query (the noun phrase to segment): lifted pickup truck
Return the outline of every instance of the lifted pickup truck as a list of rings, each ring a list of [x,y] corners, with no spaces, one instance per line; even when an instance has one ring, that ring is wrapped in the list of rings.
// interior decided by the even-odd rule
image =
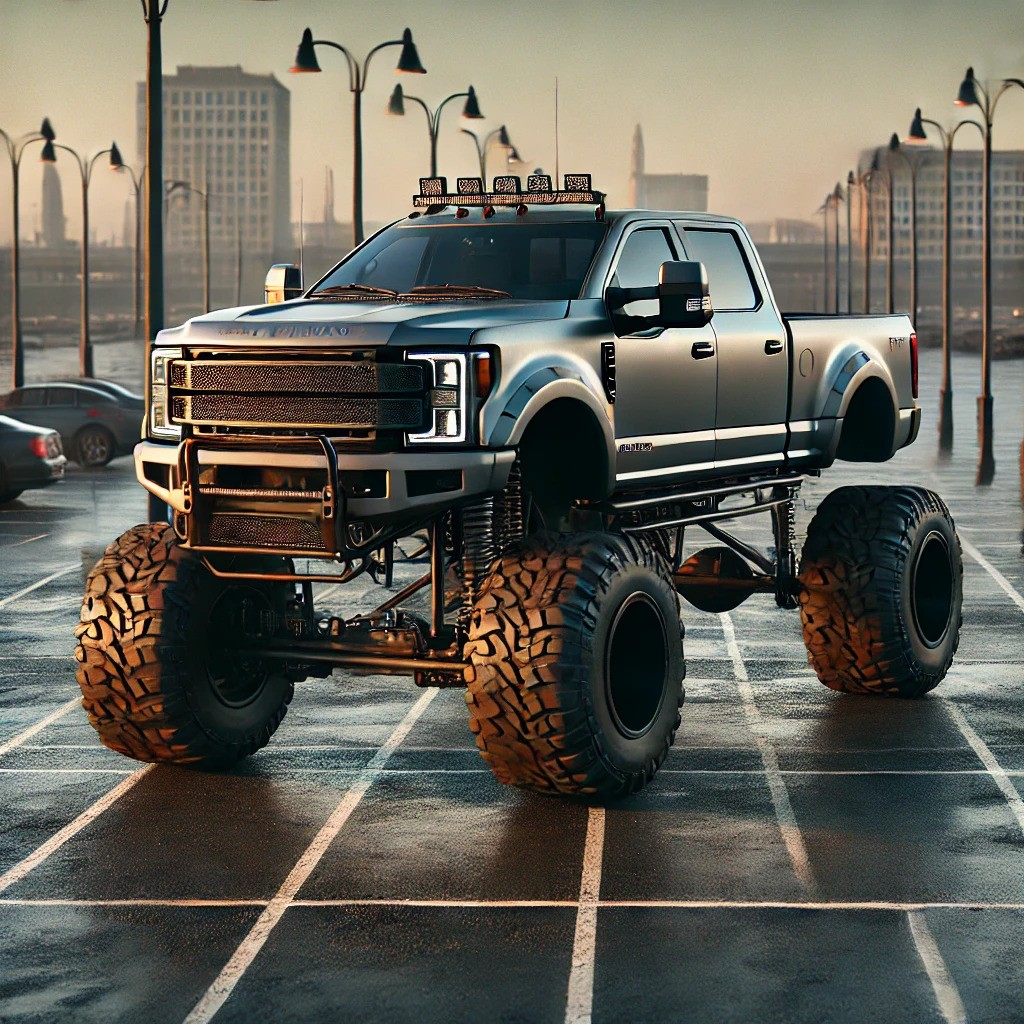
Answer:
[[[540,791],[613,797],[640,789],[658,771],[679,727],[685,670],[678,594],[706,611],[727,611],[758,591],[800,612],[810,661],[824,685],[851,693],[916,696],[933,688],[947,672],[959,641],[962,567],[959,540],[942,499],[921,487],[846,487],[828,494],[810,525],[798,573],[794,548],[794,501],[804,478],[843,460],[883,462],[917,437],[917,340],[907,316],[830,317],[779,312],[754,245],[740,222],[721,216],[638,210],[612,212],[582,174],[555,191],[546,176],[497,178],[488,194],[479,179],[423,179],[411,214],[367,240],[306,292],[290,266],[271,270],[266,305],[213,312],[157,336],[150,371],[145,439],[134,451],[139,481],[169,506],[169,520],[134,527],[111,545],[88,579],[77,646],[78,676],[90,720],[107,746],[140,760],[221,767],[264,747],[284,716],[296,681],[334,669],[412,675],[419,686],[465,686],[471,730],[498,779]],[[396,543],[418,535],[429,571],[372,610],[344,619],[315,605],[314,584],[343,584],[364,572],[391,587]],[[755,514],[770,515],[774,544],[763,550],[725,532],[723,522]],[[715,543],[687,556],[686,528],[703,530]]]

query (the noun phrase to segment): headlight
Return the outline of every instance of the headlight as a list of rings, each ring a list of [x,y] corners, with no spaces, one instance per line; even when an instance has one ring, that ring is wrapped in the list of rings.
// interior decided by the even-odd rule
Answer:
[[[181,436],[181,426],[172,424],[170,419],[169,396],[169,379],[168,368],[171,361],[182,358],[182,349],[157,348],[152,352],[149,403],[149,432],[151,436],[178,440]]]
[[[430,427],[426,432],[406,435],[408,443],[461,443],[467,440],[467,355],[459,353],[408,353],[406,358],[426,363],[429,376],[428,400],[430,407]]]

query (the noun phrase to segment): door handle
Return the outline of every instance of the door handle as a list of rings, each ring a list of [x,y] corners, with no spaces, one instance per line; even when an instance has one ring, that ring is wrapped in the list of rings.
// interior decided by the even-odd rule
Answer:
[[[782,341],[775,339],[769,339],[765,341],[764,348],[765,355],[772,355],[783,351],[784,345]]]
[[[691,354],[694,359],[702,359],[714,356],[716,350],[712,342],[694,342],[691,348]]]

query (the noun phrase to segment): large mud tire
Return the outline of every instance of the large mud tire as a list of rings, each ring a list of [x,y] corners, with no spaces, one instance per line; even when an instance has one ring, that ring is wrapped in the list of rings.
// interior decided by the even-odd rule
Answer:
[[[917,697],[933,689],[947,673],[958,645],[962,614],[962,553],[950,512],[937,494],[920,487],[859,486],[838,488],[825,498],[811,522],[802,552],[800,606],[804,638],[810,661],[823,685],[846,693]]]
[[[255,580],[242,586],[216,578],[195,555],[181,547],[168,523],[135,526],[110,545],[88,577],[77,636],[77,676],[89,720],[106,746],[136,760],[222,769],[266,745],[284,717],[293,693],[293,683],[279,666],[225,655],[223,640],[243,600],[256,609],[269,608],[281,613],[289,585]]]
[[[473,608],[467,654],[467,704],[478,747],[498,781],[543,793],[583,795],[607,800],[639,791],[656,773],[672,744],[680,720],[685,670],[679,604],[667,567],[651,548],[635,540],[610,534],[584,534],[531,537],[497,561]]]

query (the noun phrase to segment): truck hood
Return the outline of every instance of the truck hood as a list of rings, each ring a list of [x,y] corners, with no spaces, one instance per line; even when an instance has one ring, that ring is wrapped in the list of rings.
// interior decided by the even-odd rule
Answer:
[[[241,307],[213,312],[193,319],[180,327],[160,332],[157,343],[174,345],[216,342],[218,346],[287,345],[300,344],[304,347],[337,347],[339,343],[350,345],[418,347],[468,344],[476,330],[566,318],[568,301],[508,301],[478,300],[453,302],[329,301],[300,299],[272,306]]]

